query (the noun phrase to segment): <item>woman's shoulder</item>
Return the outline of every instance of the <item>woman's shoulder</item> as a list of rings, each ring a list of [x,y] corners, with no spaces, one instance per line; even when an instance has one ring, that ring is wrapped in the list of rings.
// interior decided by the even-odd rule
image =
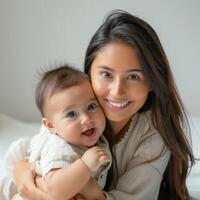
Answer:
[[[140,113],[138,115],[138,122],[136,125],[135,130],[133,128],[133,132],[135,131],[138,136],[138,147],[136,151],[137,152],[136,154],[141,156],[149,160],[153,158],[157,157],[160,159],[156,159],[155,165],[159,165],[155,168],[159,168],[161,164],[162,165],[167,163],[169,158],[170,153],[158,131],[153,124],[152,118],[152,114],[151,110],[146,112]]]
[[[148,111],[146,112],[138,114],[140,115],[139,123],[141,123],[140,127],[138,127],[138,132],[139,130],[139,128],[143,127],[143,131],[142,131],[140,140],[143,147],[143,151],[147,153],[145,154],[150,154],[153,156],[157,153],[162,151],[163,149],[167,150],[167,148],[159,132],[155,127],[153,123],[152,116],[152,112],[150,111]]]
[[[152,112],[150,109],[149,111],[145,111],[145,112],[138,113],[138,116],[141,122],[142,120],[143,122],[149,124],[151,122],[152,118]]]
[[[124,135],[122,139],[118,142],[118,146],[126,146],[130,144],[133,145],[134,143],[136,147],[137,145],[142,139],[143,138],[155,131],[155,130],[152,125],[151,120],[151,113],[149,110],[148,112],[138,113],[134,114],[131,119],[128,130],[127,131]]]
[[[150,132],[155,131],[155,127],[153,126],[152,119],[152,113],[151,111],[148,111],[144,112],[138,113],[132,117],[132,123],[131,130],[134,131],[140,131],[141,134],[140,135],[146,134]]]
[[[164,143],[164,142],[161,136],[158,131],[153,124],[152,117],[152,113],[151,111],[147,111],[147,112],[138,113],[132,117],[132,120],[129,128],[127,132],[125,137],[127,141],[127,143],[133,143],[137,145],[142,144],[145,146],[154,146],[154,145],[158,147],[158,146],[163,147]]]
[[[136,126],[134,127],[132,131],[136,131],[141,133],[139,134],[141,137],[142,138],[150,137],[151,136],[155,138],[155,137],[159,139],[162,143],[162,140],[160,135],[153,122],[153,120],[152,111],[150,110],[151,111],[141,112],[143,113],[138,113]]]
[[[160,168],[163,169],[161,165],[162,165],[168,161],[168,153],[163,156],[159,156],[162,152],[165,153],[167,149],[165,147],[164,140],[163,142],[162,138],[159,133],[153,125],[152,120],[152,115],[151,111],[147,111],[149,112],[138,113],[133,116],[132,119],[130,126],[128,131],[122,140],[118,143],[117,148],[117,154],[118,158],[122,159],[127,161],[124,163],[129,163],[129,160],[130,162],[135,164],[153,159],[157,157],[161,157],[155,163],[156,168],[160,170],[161,172]],[[161,159],[164,159],[165,162]]]

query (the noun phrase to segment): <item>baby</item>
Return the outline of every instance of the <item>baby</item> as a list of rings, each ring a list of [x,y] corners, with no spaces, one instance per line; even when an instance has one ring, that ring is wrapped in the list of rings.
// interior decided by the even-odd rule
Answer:
[[[111,156],[106,138],[102,135],[105,129],[106,121],[104,114],[97,101],[92,89],[90,81],[87,75],[66,65],[49,71],[44,74],[37,87],[36,92],[36,103],[43,117],[42,122],[47,129],[43,131],[39,134],[34,136],[30,145],[30,156],[29,161],[34,164],[34,169],[37,175],[43,177],[43,180],[36,178],[36,182],[37,186],[48,192],[53,199],[70,199],[84,188],[92,176],[98,181],[100,187],[103,188],[105,184],[108,170],[111,165]],[[14,195],[13,200],[22,199],[18,194]]]

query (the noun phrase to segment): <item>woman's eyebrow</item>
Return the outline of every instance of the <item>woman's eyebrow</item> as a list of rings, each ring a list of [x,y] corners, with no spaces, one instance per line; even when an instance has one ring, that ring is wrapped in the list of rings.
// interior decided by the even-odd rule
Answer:
[[[129,72],[137,72],[135,71],[139,72],[143,72],[144,74],[144,70],[143,69],[135,68],[137,69],[131,69],[126,71]]]
[[[102,65],[101,65],[99,66],[97,67],[99,68],[107,70],[112,71],[114,71],[112,69],[106,66]]]
[[[134,72],[140,72],[144,73],[144,70],[139,68],[134,68],[126,71],[127,73]],[[105,70],[114,71],[113,69],[103,65],[99,66],[98,67],[98,68],[105,69]]]

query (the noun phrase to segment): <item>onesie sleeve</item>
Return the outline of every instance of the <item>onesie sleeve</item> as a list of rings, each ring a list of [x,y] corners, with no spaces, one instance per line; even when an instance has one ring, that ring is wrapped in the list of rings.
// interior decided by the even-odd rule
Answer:
[[[25,137],[23,137],[18,140],[13,142],[10,146],[6,154],[5,155],[3,162],[3,166],[8,176],[13,175],[13,170],[16,162],[18,161],[27,159],[29,156],[29,149],[28,151],[30,144],[31,138]]]
[[[53,169],[64,168],[65,168],[68,166],[77,159],[79,158],[79,156],[74,150],[71,146],[58,136],[54,134],[49,134],[49,138],[47,143],[45,145],[41,152],[41,158],[36,164],[36,172],[42,175],[43,177],[44,178],[47,173]]]
[[[32,138],[33,137],[23,137],[15,141],[10,145],[8,150],[6,154],[5,155],[3,162],[3,166],[6,172],[9,176],[12,175],[13,175],[13,170],[16,162],[22,160],[26,160],[26,159],[30,161],[30,162],[34,162],[35,160],[29,160],[32,156],[32,149],[31,144],[33,143],[35,136]],[[36,135],[36,137],[38,137],[37,135],[45,135],[49,134],[48,130],[46,129],[44,125],[42,125],[40,129],[39,134]],[[43,143],[40,145],[44,145],[44,140]],[[43,138],[45,138],[44,136]]]

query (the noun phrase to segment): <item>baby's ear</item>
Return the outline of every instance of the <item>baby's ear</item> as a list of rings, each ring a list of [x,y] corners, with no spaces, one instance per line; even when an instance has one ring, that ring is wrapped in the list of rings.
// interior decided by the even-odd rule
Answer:
[[[49,119],[45,118],[42,118],[42,124],[46,126],[46,127],[50,132],[54,133],[54,127],[52,123]]]

